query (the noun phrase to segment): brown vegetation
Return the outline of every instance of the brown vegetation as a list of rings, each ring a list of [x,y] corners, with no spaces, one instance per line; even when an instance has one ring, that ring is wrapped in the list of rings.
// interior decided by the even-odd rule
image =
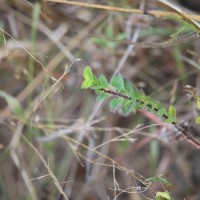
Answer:
[[[199,167],[200,159],[200,151],[182,138],[176,137],[173,130],[169,131],[162,127],[160,121],[152,114],[142,111],[124,118],[117,113],[111,113],[107,104],[95,101],[95,96],[92,92],[81,90],[82,74],[86,65],[90,65],[97,74],[104,74],[109,78],[119,72],[129,79],[140,88],[144,89],[145,93],[162,102],[167,107],[172,103],[176,108],[179,121],[186,121],[189,125],[194,138],[200,138],[199,125],[194,123],[194,110],[183,91],[183,84],[191,85],[198,90],[200,84],[199,35],[199,27],[200,16],[186,11],[182,12],[177,4],[169,4],[163,0],[159,0],[155,3],[146,1],[98,1],[92,0],[79,4],[74,1],[34,1],[16,0],[6,1],[2,0],[0,4],[0,107],[0,199],[39,199],[43,200],[64,199],[80,200],[113,199],[154,199],[157,191],[168,191],[174,199],[186,199],[195,200],[199,199],[200,175]],[[172,184],[168,185],[157,182],[147,182],[146,178],[162,175]]]

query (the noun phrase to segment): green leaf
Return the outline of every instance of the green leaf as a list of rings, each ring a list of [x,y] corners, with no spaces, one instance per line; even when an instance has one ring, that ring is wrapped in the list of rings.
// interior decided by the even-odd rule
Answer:
[[[131,97],[131,96],[133,93],[133,88],[131,82],[129,80],[124,78],[124,84],[125,92],[124,93],[130,97]]]
[[[162,108],[162,106],[160,102],[159,101],[155,101],[154,105],[154,109],[155,108],[158,110]]]
[[[143,91],[141,89],[140,91],[136,88],[135,87],[132,97],[133,99],[136,99],[137,103],[134,108],[133,112],[137,112],[135,111],[142,109],[147,109],[146,104],[145,106],[146,98],[146,97]],[[134,97],[135,95],[135,98]]]
[[[136,98],[140,101],[138,102],[144,102],[139,104],[141,104],[141,108],[145,108],[145,102],[147,101],[145,93],[144,94],[143,90],[138,90],[138,98]]]
[[[83,78],[84,76],[85,80],[93,80],[93,74],[91,69],[90,66],[86,66],[86,67],[83,73]]]
[[[136,104],[136,100],[132,99],[130,100],[124,100],[122,104],[121,111],[122,109],[122,115],[123,113],[126,117],[130,112],[132,112]]]
[[[124,98],[113,98],[110,102],[110,108],[112,112],[116,112],[119,108],[119,106],[120,108],[124,100],[122,99]]]
[[[169,123],[177,123],[177,121],[176,117],[168,117],[168,119],[164,120],[164,122]]]
[[[176,115],[176,110],[174,106],[170,105],[169,109],[168,110],[168,119],[165,120],[166,123],[176,123],[177,122]]]
[[[166,108],[162,108],[158,110],[156,114],[159,116],[163,117],[163,115],[164,115],[168,116],[168,112],[167,112]]]
[[[139,92],[138,87],[137,89],[134,85],[133,88],[132,98],[138,99]]]
[[[117,89],[119,91],[124,90],[124,80],[121,74],[116,74],[118,75],[114,75],[111,80],[111,85]]]
[[[168,112],[169,116],[172,117],[176,117],[176,110],[174,106],[170,105]]]
[[[102,101],[106,99],[111,96],[113,95],[107,93],[101,92],[97,97],[97,101]]]
[[[146,110],[149,112],[155,112],[154,109],[155,102],[150,96],[146,96],[145,101]]]
[[[155,200],[171,200],[170,194],[166,191],[164,192],[157,192],[155,198]]]
[[[145,179],[145,181],[150,182],[157,181],[163,184],[170,185],[172,184],[166,180],[168,179],[163,178],[161,174],[160,176],[154,177],[152,177]]]
[[[100,84],[101,88],[105,88],[105,90],[108,86],[109,85],[107,80],[105,76],[102,74],[101,74],[98,79]]]
[[[16,98],[2,91],[0,91],[0,96],[4,98],[6,101],[8,105],[12,111],[13,112],[14,112],[17,116],[22,117],[24,116],[24,112],[23,109],[20,104]]]
[[[84,80],[81,86],[82,89],[86,89],[96,85],[98,85],[98,81],[96,77],[92,72],[91,68],[88,66],[87,65],[83,73]]]
[[[85,80],[84,82],[83,80],[81,87],[82,89],[86,89],[92,87],[94,84],[94,82],[89,80]]]
[[[135,99],[136,103],[135,107],[133,109],[134,114],[137,110],[141,108],[141,106],[139,102],[136,101],[139,101],[139,90],[134,86],[133,85],[133,90],[131,98],[134,99]]]
[[[123,78],[121,74],[114,75],[111,80],[110,86],[105,76],[101,75],[97,78],[92,72],[91,68],[87,65],[83,73],[84,79],[81,88],[90,88],[95,90],[96,94],[98,94],[97,99],[99,101],[105,100],[107,98],[113,96],[117,97],[110,101],[110,109],[114,112],[120,108],[123,114],[126,115],[133,111],[134,112],[141,109],[145,109],[149,112],[154,113],[158,116],[164,121],[168,123],[176,123],[176,111],[174,107],[170,106],[168,111],[159,101],[156,101],[149,96],[146,95],[143,91],[138,89],[134,86],[132,86],[131,82],[127,79]],[[195,98],[195,102],[198,110],[200,107],[200,99]],[[196,119],[196,123],[200,123],[200,116]],[[103,91],[108,89],[109,87],[110,92]],[[120,93],[115,95],[116,92]]]

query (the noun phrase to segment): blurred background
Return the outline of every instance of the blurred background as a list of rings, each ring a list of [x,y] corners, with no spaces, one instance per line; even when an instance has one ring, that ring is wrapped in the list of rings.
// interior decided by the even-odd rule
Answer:
[[[171,103],[176,107],[179,122],[187,121],[194,137],[198,139],[200,135],[199,126],[195,124],[195,113],[193,105],[183,91],[183,85],[190,85],[198,89],[200,85],[200,62],[199,58],[200,44],[199,38],[188,39],[190,33],[196,31],[190,24],[169,15],[164,17],[161,14],[172,10],[157,1],[145,1],[125,0],[121,1],[87,0],[88,4],[103,5],[114,7],[139,9],[146,14],[140,14],[101,9],[55,2],[15,0],[0,0],[0,136],[0,198],[5,200],[18,199],[60,200],[65,199],[75,200],[128,199],[140,200],[147,199],[154,199],[158,191],[168,191],[174,199],[182,199],[199,200],[200,196],[200,154],[199,150],[183,139],[176,139],[173,130],[169,131],[159,125],[160,121],[157,117],[144,111],[139,111],[126,117],[119,114],[110,112],[108,102],[97,102],[94,92],[89,90],[81,90],[82,74],[86,65],[90,65],[96,75],[104,74],[109,80],[114,74],[119,72],[132,81],[137,87],[142,89],[153,98],[161,102],[168,108]],[[177,2],[171,1],[174,6],[195,16],[199,16],[200,5],[198,0],[185,1],[181,0]],[[161,176],[172,184],[165,184],[165,181],[144,181],[148,178]],[[148,15],[149,10],[161,11],[159,15]],[[130,45],[127,41],[137,42],[145,44]],[[111,38],[119,41],[112,42]]]

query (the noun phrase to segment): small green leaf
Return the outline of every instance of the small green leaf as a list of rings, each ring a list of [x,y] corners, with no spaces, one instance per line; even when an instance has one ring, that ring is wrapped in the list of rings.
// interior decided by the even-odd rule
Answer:
[[[139,101],[139,97],[138,99],[139,95],[139,90],[134,86],[133,85],[133,90],[131,98],[134,99],[135,99],[136,103],[135,107],[133,109],[134,114],[137,110],[141,108],[141,106],[138,101]]]
[[[176,110],[174,106],[170,105],[168,112],[169,116],[171,117],[175,117],[176,115]]]
[[[177,123],[177,121],[176,117],[168,117],[168,119],[164,120],[164,122],[169,123]]]
[[[154,177],[152,177],[145,179],[145,181],[150,182],[157,181],[163,184],[170,185],[172,184],[166,180],[168,179],[163,178],[161,174],[160,176]]]
[[[113,98],[110,102],[110,108],[112,112],[116,112],[119,108],[119,106],[120,108],[123,102],[123,98]]]
[[[98,85],[98,81],[96,77],[92,72],[91,68],[88,66],[87,65],[83,73],[84,80],[81,86],[81,88],[86,89],[96,85]]]
[[[168,112],[167,112],[166,108],[162,108],[158,110],[156,114],[159,116],[163,117],[163,115],[164,115],[168,116]]]
[[[105,90],[108,86],[109,85],[107,80],[105,76],[102,74],[101,74],[98,79],[100,84],[101,88],[105,88]]]
[[[124,93],[130,97],[133,93],[133,88],[131,82],[127,79],[124,78],[124,84],[125,92]]]
[[[146,104],[145,106],[146,102],[146,97],[143,91],[141,89],[140,91],[137,89],[135,89],[132,96],[133,99],[136,99],[137,104],[135,105],[137,106],[135,106],[133,111],[136,112],[138,110],[143,109],[147,109]],[[133,97],[136,96],[135,98]]]
[[[83,78],[84,76],[85,80],[93,80],[93,74],[91,69],[90,66],[86,66],[86,67],[83,73]]]
[[[110,94],[101,92],[97,97],[97,101],[102,101],[106,99],[112,95]]]
[[[83,80],[81,87],[82,89],[86,89],[92,87],[94,84],[94,82],[90,80],[85,80],[84,82]]]
[[[198,116],[195,120],[196,125],[197,124],[200,124],[200,116]]]
[[[174,123],[172,122],[176,123],[177,119],[176,118],[176,110],[174,106],[170,105],[169,109],[168,110],[168,119],[165,120],[166,123]]]
[[[2,91],[0,91],[0,96],[4,98],[6,101],[8,105],[13,112],[20,117],[23,117],[24,116],[24,112],[23,109],[18,101],[15,97],[13,97],[10,95]]]
[[[141,107],[144,108],[145,104],[146,100],[147,102],[146,96],[143,90],[138,90],[138,98],[136,98],[140,101],[138,102],[144,102],[142,103],[141,103]]]
[[[124,80],[121,74],[116,74],[118,75],[114,75],[111,80],[111,85],[117,89],[119,91],[124,90]]]
[[[155,200],[171,200],[170,194],[166,191],[164,192],[157,192],[155,198]]]
[[[138,87],[137,89],[134,85],[133,87],[133,91],[132,98],[138,99],[139,92]]]
[[[146,96],[145,101],[146,110],[149,112],[155,112],[154,109],[155,101],[153,101],[153,100],[150,96]]]
[[[134,108],[136,105],[136,100],[132,99],[130,100],[124,100],[122,104],[121,111],[122,109],[122,115],[123,113],[126,117],[130,112],[132,112]]]
[[[154,105],[154,109],[155,108],[158,110],[162,108],[162,106],[160,102],[159,101],[155,101]]]

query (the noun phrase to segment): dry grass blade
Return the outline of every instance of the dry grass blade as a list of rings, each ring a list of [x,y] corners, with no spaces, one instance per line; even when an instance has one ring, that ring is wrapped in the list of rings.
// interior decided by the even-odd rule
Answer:
[[[25,136],[22,136],[22,137],[24,140],[29,146],[38,156],[44,165],[47,170],[48,170],[49,174],[52,178],[55,185],[55,186],[58,190],[63,196],[65,200],[68,200],[68,198],[64,191],[63,190],[59,182],[53,172],[48,165],[42,156],[33,144],[27,140]]]
[[[70,70],[70,69],[74,63],[79,61],[82,59],[78,58],[69,65],[71,66],[66,66],[66,67],[63,73],[57,81],[56,79],[56,81],[46,93],[36,105],[34,110],[33,111],[34,113],[39,105],[40,107],[40,105],[52,92],[55,88],[60,82],[68,73]]]
[[[178,45],[194,40],[199,39],[200,35],[200,34],[195,32],[191,32],[191,33],[181,36],[175,39],[171,39],[161,42],[155,42],[151,43],[145,42],[133,42],[129,40],[121,40],[105,37],[106,36],[97,35],[91,36],[93,37],[115,42],[122,44],[131,45],[135,45],[136,47],[145,48],[159,48],[172,47]]]
[[[155,199],[157,191],[170,190],[171,199],[198,198],[200,194],[199,188],[200,179],[198,171],[199,161],[198,148],[199,128],[191,123],[195,117],[187,99],[181,90],[183,84],[191,85],[196,88],[195,80],[199,71],[199,41],[200,36],[199,27],[200,15],[190,13],[180,0],[136,1],[55,0],[31,1],[14,0],[16,1],[1,1],[0,12],[0,91],[1,95],[0,102],[1,111],[0,118],[0,199],[29,199],[33,200],[42,199],[74,199],[79,200],[96,199]],[[98,76],[97,80],[106,86],[107,82],[111,83],[114,75],[120,72],[127,79],[136,86],[155,99],[155,104],[159,106],[160,101],[169,112],[169,104],[174,104],[178,121],[190,121],[192,137],[186,133],[181,136],[179,129],[162,122],[160,118],[144,110],[136,109],[140,111],[123,117],[117,112],[110,112],[108,103],[104,101],[96,101],[94,93],[81,89],[81,83],[86,76],[83,72],[86,65],[90,66]],[[163,183],[151,182],[149,178],[154,177],[158,174],[165,174],[165,178],[172,182],[173,187],[169,187]],[[117,101],[113,104],[108,97],[109,105],[117,105],[121,93],[117,89],[112,92]],[[122,94],[124,98],[131,92],[131,85],[124,80],[124,88],[130,87],[126,94]],[[173,5],[173,1],[179,1],[180,4]],[[176,87],[172,87],[175,79],[177,82]],[[78,61],[80,56],[82,62],[73,64]],[[15,103],[19,109],[13,109]],[[161,116],[165,110],[159,110]],[[151,104],[146,104],[150,111]],[[69,74],[69,69],[73,65]]]
[[[36,200],[38,199],[35,192],[34,188],[31,182],[27,172],[22,166],[20,162],[20,158],[18,156],[16,152],[17,146],[19,146],[19,144],[20,136],[22,132],[23,126],[22,124],[18,124],[17,128],[16,129],[13,137],[8,148],[10,152],[11,157],[17,168],[21,174],[21,175],[28,190],[30,194],[30,196],[32,200]]]
[[[0,27],[0,29],[4,34],[8,36],[20,46],[26,53],[38,63],[39,63],[39,64],[43,69],[51,78],[52,80],[56,80],[51,74],[48,69],[46,69],[44,65],[30,52],[19,42],[11,35],[3,29]]]
[[[12,148],[10,151],[11,156],[13,160],[13,161],[20,172],[23,179],[27,187],[30,194],[32,200],[36,200],[38,199],[37,197],[33,186],[28,175],[27,171],[23,168],[22,167],[20,163],[20,159],[18,157],[16,153]]]
[[[91,30],[93,30],[95,26],[105,19],[106,15],[104,14],[100,14],[93,20],[82,30],[76,35],[74,37],[69,43],[68,45],[68,49],[69,51],[73,49],[86,38]],[[30,84],[29,84],[18,94],[17,99],[18,99],[20,103],[24,101],[37,87],[44,79],[44,78],[46,75],[46,71],[42,71],[42,72],[38,74]],[[46,68],[50,74],[61,62],[62,62],[65,57],[65,56],[63,53],[59,52],[54,57],[52,60],[50,60],[46,67]],[[5,118],[2,116],[6,116],[9,115],[10,112],[8,107],[7,107],[1,112],[2,120]],[[56,80],[54,77],[51,79]],[[2,31],[4,32],[3,28]],[[23,45],[22,48],[24,48]]]
[[[45,34],[52,42],[53,43],[61,50],[66,57],[67,58],[72,62],[75,59],[71,52],[60,42],[61,36],[62,38],[65,33],[67,28],[66,24],[64,24],[60,25],[57,29],[59,30],[51,30],[46,26],[42,23],[40,22],[37,27],[39,31]],[[13,13],[15,13],[17,18],[21,21],[28,25],[29,26],[31,22],[31,20],[25,15],[21,13],[17,12],[13,10]]]
[[[95,4],[82,2],[74,1],[56,0],[44,0],[47,2],[54,2],[66,4],[80,6],[84,7],[100,9],[112,11],[116,11],[130,13],[142,14],[146,14],[144,10],[136,9],[124,8],[108,6]],[[181,18],[188,18],[192,20],[195,20],[200,21],[200,16],[198,15],[192,15],[184,13],[181,13],[177,12],[177,14],[176,14],[173,12],[168,12],[155,10],[151,10],[146,12],[149,13],[147,14],[157,17],[180,17],[180,14],[181,14]]]
[[[178,7],[168,1],[164,0],[158,0],[158,4],[159,3],[165,7],[171,10],[179,15],[185,22],[190,24],[196,28],[198,32],[199,31],[200,33],[200,25],[196,22],[189,16],[182,12],[182,10]]]

